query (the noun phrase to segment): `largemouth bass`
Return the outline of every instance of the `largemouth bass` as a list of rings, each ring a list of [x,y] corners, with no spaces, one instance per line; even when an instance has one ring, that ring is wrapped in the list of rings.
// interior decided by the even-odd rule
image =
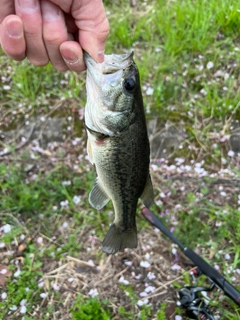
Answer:
[[[115,218],[102,243],[102,251],[109,254],[113,254],[126,248],[137,248],[137,231],[135,219],[138,200],[140,198],[146,207],[150,207],[153,202],[153,192],[151,180],[149,173],[149,156],[150,152],[142,97],[138,70],[133,58],[133,52],[120,55],[105,55],[105,61],[99,64],[85,52],[85,61],[87,68],[87,78],[86,82],[87,94],[87,100],[85,112],[85,125],[87,130],[88,140],[87,148],[90,161],[95,164],[97,177],[89,196],[89,201],[92,206],[99,210],[112,200],[115,214]]]

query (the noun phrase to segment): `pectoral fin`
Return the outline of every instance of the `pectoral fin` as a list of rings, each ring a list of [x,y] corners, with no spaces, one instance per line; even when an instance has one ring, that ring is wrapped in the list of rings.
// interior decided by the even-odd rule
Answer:
[[[152,184],[150,175],[149,175],[143,192],[141,196],[141,199],[144,205],[148,208],[150,208],[154,203],[154,196]]]
[[[89,197],[89,201],[92,207],[93,207],[98,210],[102,209],[109,201],[110,199],[104,190],[104,189],[100,183],[99,179],[97,178],[90,193]]]

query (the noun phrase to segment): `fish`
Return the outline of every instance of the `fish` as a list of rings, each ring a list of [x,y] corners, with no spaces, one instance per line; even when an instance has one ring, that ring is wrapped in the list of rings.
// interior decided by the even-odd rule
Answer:
[[[140,82],[139,72],[133,58],[133,50],[123,54],[105,54],[104,62],[100,63],[96,62],[90,55],[85,52],[84,57],[87,69],[86,86],[87,95],[84,120],[88,138],[87,145],[87,151],[90,162],[95,165],[97,177],[89,196],[89,202],[94,209],[101,210],[111,199],[114,209],[115,217],[102,243],[102,251],[108,254],[114,254],[127,248],[136,248],[138,243],[136,221],[136,211],[139,198],[146,207],[150,208],[154,201],[153,188],[149,172],[150,152],[146,121]]]

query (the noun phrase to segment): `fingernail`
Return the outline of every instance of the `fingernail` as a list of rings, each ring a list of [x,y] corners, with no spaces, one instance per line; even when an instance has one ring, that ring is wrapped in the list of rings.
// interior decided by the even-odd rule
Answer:
[[[37,0],[18,0],[18,5],[22,8],[31,9],[37,7]]]
[[[13,20],[8,22],[7,21],[6,28],[7,26],[7,31],[10,37],[15,38],[20,38],[23,34],[22,25],[19,24],[19,21]]]
[[[99,51],[98,54],[98,62],[100,63],[104,62],[104,49],[103,51]]]
[[[58,19],[60,15],[60,11],[58,7],[56,5],[49,2],[44,2],[44,5],[42,5],[42,11],[43,17],[44,19],[49,21],[53,21]]]
[[[66,63],[71,64],[75,64],[79,62],[79,58],[74,51],[70,50],[66,48],[62,48],[64,49],[61,49],[61,53],[63,58],[66,62]]]

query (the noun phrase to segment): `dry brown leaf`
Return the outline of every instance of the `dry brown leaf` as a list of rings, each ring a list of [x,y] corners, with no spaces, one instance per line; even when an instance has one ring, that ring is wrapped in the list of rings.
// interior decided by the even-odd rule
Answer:
[[[25,244],[27,243],[21,243],[18,247],[18,254],[22,253],[25,249],[27,245]]]
[[[6,286],[7,282],[7,278],[12,276],[12,271],[8,269],[8,266],[2,265],[0,263],[0,287]]]

